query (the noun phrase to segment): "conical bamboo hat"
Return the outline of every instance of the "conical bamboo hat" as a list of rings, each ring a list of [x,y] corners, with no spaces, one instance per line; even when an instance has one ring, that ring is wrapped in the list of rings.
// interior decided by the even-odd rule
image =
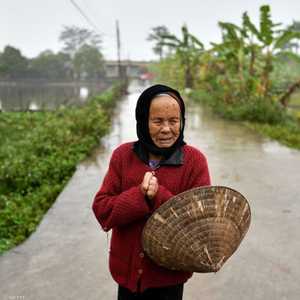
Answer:
[[[229,257],[235,252],[249,228],[251,217],[251,213],[249,205],[245,197],[238,192],[230,188],[222,186],[210,186],[191,189],[175,196],[159,207],[148,220],[143,231],[142,242],[144,250],[153,261],[166,268],[173,270],[178,270],[194,272],[217,272]]]

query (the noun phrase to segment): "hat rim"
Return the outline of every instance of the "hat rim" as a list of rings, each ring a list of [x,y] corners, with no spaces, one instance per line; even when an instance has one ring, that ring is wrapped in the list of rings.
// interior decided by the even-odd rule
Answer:
[[[172,197],[164,203],[151,215],[143,229],[142,236],[142,245],[144,250],[148,255],[147,247],[144,246],[147,244],[147,233],[150,222],[155,222],[153,220],[156,214],[162,214],[170,209],[172,202],[177,201],[188,194],[192,194],[196,191],[202,190],[203,192],[206,190],[214,192],[222,190],[229,191],[238,196],[240,200],[244,203],[244,208],[247,207],[247,223],[240,227],[237,227],[237,230],[239,230],[240,236],[237,242],[235,242],[232,248],[232,252],[225,257],[221,264],[217,265],[218,264],[207,266],[201,266],[198,268],[191,269],[181,268],[176,267],[172,268],[168,267],[168,269],[184,271],[197,272],[203,273],[204,272],[217,272],[222,266],[232,255],[236,251],[249,229],[251,220],[251,211],[249,203],[247,199],[239,192],[233,188],[221,185],[216,185],[212,186],[206,186],[196,187],[189,190],[183,192]],[[236,227],[236,225],[230,218],[226,218],[224,214],[223,218],[227,223],[232,222]],[[209,218],[204,214],[202,220],[206,220]],[[217,216],[211,218],[215,220],[219,217]],[[164,267],[166,267],[159,262],[155,262]],[[189,200],[187,200],[183,203],[185,203]],[[194,200],[190,200],[191,203]],[[186,204],[183,204],[183,208]],[[209,223],[213,225],[213,222]],[[149,255],[150,259],[151,257],[150,253]],[[232,202],[235,203],[235,201]]]

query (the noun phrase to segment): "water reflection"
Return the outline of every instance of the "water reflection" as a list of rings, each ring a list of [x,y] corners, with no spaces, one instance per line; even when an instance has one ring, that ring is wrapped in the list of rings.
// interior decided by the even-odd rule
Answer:
[[[0,82],[0,110],[5,111],[15,111],[38,110],[51,110],[63,105],[67,106],[74,105],[82,105],[90,95],[101,92],[107,88],[112,84],[112,81],[106,80],[99,82],[71,82],[53,83],[41,81],[30,81],[8,82]]]
[[[234,152],[243,152],[245,156],[249,154],[253,155],[253,151],[259,151],[259,152],[279,154],[284,153],[286,154],[299,153],[299,151],[289,148],[281,144],[266,137],[263,137],[253,130],[245,126],[238,122],[230,121],[222,119],[215,115],[207,108],[191,102],[187,105],[187,122],[186,139],[192,143],[196,144],[203,149],[213,149],[219,152],[228,152],[231,154]]]

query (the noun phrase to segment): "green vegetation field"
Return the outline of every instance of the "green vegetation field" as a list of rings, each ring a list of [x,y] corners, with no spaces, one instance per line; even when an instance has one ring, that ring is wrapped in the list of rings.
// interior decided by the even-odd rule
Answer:
[[[110,118],[112,110],[116,102],[121,97],[122,86],[118,85],[100,95],[93,98],[83,107],[73,107],[60,109],[52,112],[0,112],[0,134],[1,138],[0,151],[0,253],[5,251],[20,243],[32,233],[76,169],[76,165],[90,153],[92,149],[98,145],[101,137],[107,133],[110,125]]]
[[[300,128],[299,121],[296,116],[298,112],[294,109],[289,113],[282,109],[279,104],[260,101],[234,105],[225,105],[216,98],[213,98],[199,90],[194,90],[190,96],[193,101],[201,103],[210,107],[217,114],[223,118],[235,121],[241,122],[248,127],[256,130],[261,134],[276,140],[292,148],[300,149]]]

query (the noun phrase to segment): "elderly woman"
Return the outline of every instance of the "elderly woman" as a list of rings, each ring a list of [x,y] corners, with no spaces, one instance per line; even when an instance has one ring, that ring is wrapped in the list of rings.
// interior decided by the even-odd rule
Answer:
[[[210,178],[206,158],[200,151],[184,142],[185,110],[184,102],[178,91],[163,85],[154,85],[145,90],[139,97],[136,107],[136,124],[138,141],[123,144],[113,151],[108,171],[99,190],[94,198],[93,209],[95,216],[105,231],[112,229],[109,264],[111,275],[119,285],[118,294],[118,300],[137,299],[170,299],[174,300],[182,299],[183,291],[183,284],[191,277],[193,273],[168,270],[154,263],[143,251],[141,242],[142,230],[149,216],[161,205],[173,196],[194,187],[210,185]]]

